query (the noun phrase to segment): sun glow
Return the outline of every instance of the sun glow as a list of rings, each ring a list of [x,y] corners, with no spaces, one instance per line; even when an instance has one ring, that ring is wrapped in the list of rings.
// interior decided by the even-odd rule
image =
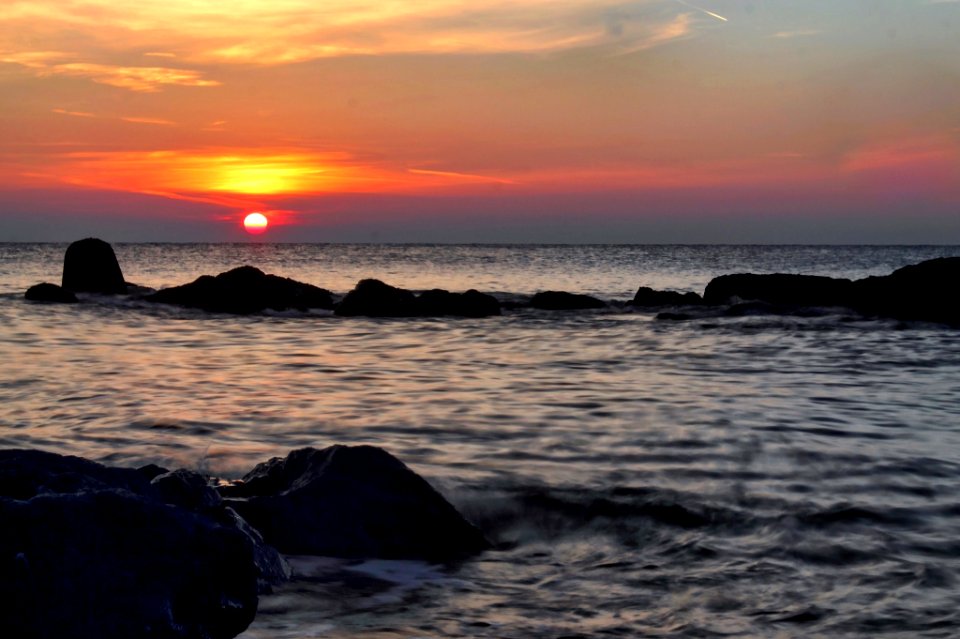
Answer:
[[[259,212],[254,212],[247,215],[244,219],[243,224],[246,231],[252,234],[261,234],[266,231],[269,224],[267,217],[263,214]]]

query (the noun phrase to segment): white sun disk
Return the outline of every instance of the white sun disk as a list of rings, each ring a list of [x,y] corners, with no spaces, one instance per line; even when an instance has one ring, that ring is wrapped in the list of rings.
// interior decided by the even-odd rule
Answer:
[[[259,212],[255,212],[247,215],[244,219],[243,224],[246,231],[252,234],[258,234],[262,233],[267,229],[269,222],[265,215]]]

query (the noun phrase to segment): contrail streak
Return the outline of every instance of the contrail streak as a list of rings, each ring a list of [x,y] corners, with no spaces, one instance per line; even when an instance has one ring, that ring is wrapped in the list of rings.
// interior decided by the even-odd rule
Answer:
[[[674,0],[683,5],[693,9],[701,12],[718,20],[725,22],[729,21],[727,18],[698,6],[691,4],[685,0]]]

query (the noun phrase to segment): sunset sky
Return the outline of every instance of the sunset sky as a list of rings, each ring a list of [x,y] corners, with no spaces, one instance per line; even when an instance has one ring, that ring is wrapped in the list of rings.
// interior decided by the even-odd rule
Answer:
[[[264,211],[272,225],[260,239],[283,241],[804,242],[960,243],[960,0],[648,0],[378,1],[312,0],[3,0],[0,15],[0,240],[70,240],[93,234],[114,241],[232,241],[246,238],[240,220],[251,211]]]

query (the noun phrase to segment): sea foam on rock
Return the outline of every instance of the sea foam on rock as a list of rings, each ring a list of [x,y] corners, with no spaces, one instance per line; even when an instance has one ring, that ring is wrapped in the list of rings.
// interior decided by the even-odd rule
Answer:
[[[126,294],[127,285],[113,249],[109,243],[96,238],[87,238],[72,243],[67,248],[64,259],[62,281],[62,288],[74,292],[88,292],[110,294]]]
[[[266,541],[284,553],[356,558],[419,559],[442,561],[467,557],[489,548],[489,543],[481,532],[466,520],[427,482],[390,454],[376,447],[339,445],[321,449],[305,448],[258,465],[237,484],[219,488],[226,502],[262,533]]]
[[[330,291],[291,279],[269,274],[251,266],[242,266],[215,276],[205,275],[188,284],[164,289],[143,297],[146,301],[200,309],[210,312],[218,312],[234,314],[248,314],[261,312],[267,309],[277,310],[296,309],[300,310],[315,309],[333,309],[333,300]]]
[[[183,470],[171,476],[155,466],[139,470],[106,467],[87,460],[31,450],[1,450],[0,461],[0,635],[22,638],[123,639],[150,637],[177,639],[225,639],[241,633],[253,619],[264,580],[278,581],[288,572],[282,559],[213,495],[200,477]]]

